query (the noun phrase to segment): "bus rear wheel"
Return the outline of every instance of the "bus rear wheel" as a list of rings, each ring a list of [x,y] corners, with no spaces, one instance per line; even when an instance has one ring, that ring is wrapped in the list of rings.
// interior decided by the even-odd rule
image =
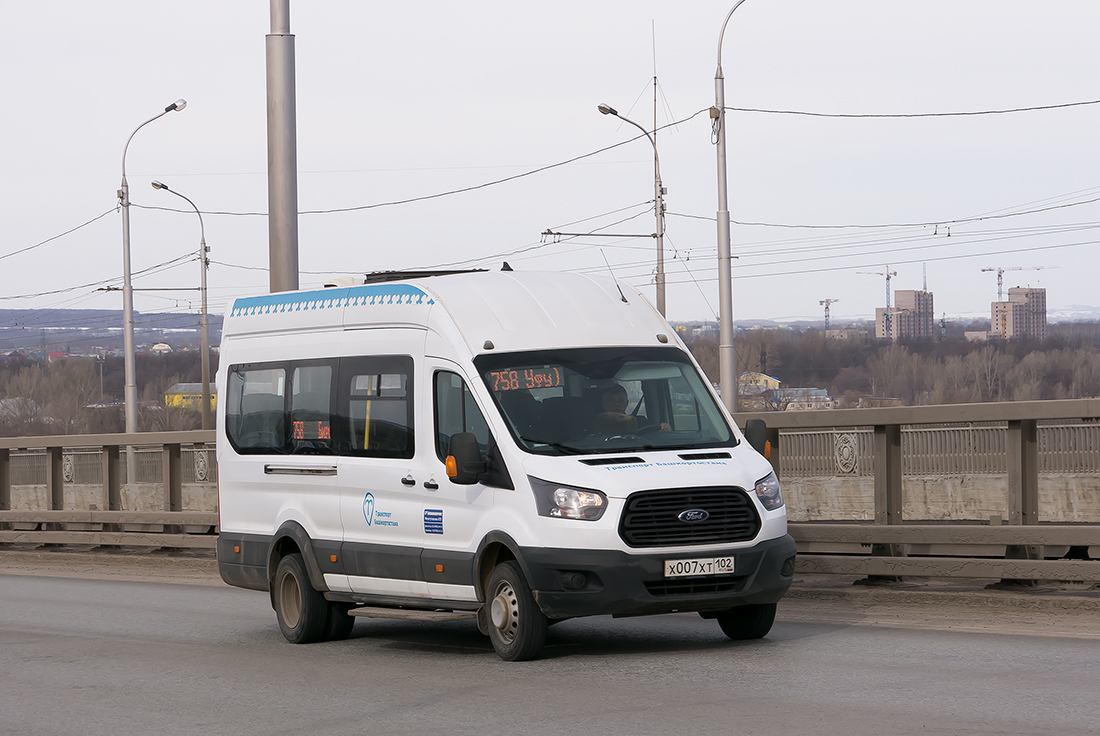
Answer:
[[[330,608],[323,595],[312,587],[301,554],[294,553],[283,557],[276,569],[273,600],[281,632],[289,642],[299,644],[317,642],[325,637]]]

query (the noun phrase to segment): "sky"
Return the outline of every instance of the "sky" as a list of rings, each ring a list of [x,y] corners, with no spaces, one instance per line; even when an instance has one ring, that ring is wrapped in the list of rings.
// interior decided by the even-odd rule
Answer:
[[[635,127],[598,112],[600,102],[652,130],[657,77],[656,139],[666,193],[667,316],[671,320],[713,320],[718,309],[716,156],[707,109],[713,105],[719,31],[732,1],[395,2],[291,2],[296,59],[300,285],[318,287],[326,277],[397,269],[453,267],[612,273],[654,296],[653,148]],[[1100,4],[1089,0],[1015,1],[747,0],[732,16],[723,43],[727,132],[735,320],[819,317],[828,298],[834,322],[869,316],[886,301],[885,271],[893,289],[922,289],[925,270],[938,315],[986,317],[997,290],[994,267],[1006,268],[1005,286],[1044,286],[1050,311],[1100,306],[1095,284],[1100,258],[1100,110],[1099,97],[1095,28],[1100,27]],[[210,310],[221,313],[233,297],[268,291],[265,36],[271,29],[268,2],[41,1],[6,5],[0,194],[0,309],[43,308],[121,309],[121,292],[99,289],[122,284],[122,223],[116,207],[124,143],[137,126],[180,97],[189,104],[141,128],[127,150],[135,308],[141,313],[197,311],[199,221],[185,201],[149,185],[156,178],[201,208],[210,255]],[[587,234],[598,230],[641,237],[542,238],[543,230]],[[1055,106],[1062,107],[999,114],[928,115]]]

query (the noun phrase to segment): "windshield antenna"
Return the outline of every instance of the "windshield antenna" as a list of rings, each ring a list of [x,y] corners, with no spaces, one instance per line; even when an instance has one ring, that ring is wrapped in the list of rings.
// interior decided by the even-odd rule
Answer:
[[[620,294],[621,299],[623,303],[629,303],[622,291],[617,279],[614,274],[603,250],[604,249],[600,249],[601,256],[603,257],[610,273],[617,288]]]

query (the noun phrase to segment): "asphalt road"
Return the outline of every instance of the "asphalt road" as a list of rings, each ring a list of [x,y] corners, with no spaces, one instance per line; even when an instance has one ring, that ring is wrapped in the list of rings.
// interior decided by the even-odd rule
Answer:
[[[839,621],[834,613],[813,622],[813,604],[790,602],[799,620],[780,620],[766,640],[744,643],[727,641],[714,622],[686,615],[613,620],[606,617],[569,621],[552,627],[544,658],[531,663],[503,663],[471,622],[432,624],[361,619],[348,641],[294,647],[282,640],[266,595],[193,580],[187,584],[0,574],[0,734],[34,735],[223,734],[710,734],[1100,734],[1100,639],[1090,635],[1034,636],[949,631],[947,626],[907,627],[902,617],[885,626]]]

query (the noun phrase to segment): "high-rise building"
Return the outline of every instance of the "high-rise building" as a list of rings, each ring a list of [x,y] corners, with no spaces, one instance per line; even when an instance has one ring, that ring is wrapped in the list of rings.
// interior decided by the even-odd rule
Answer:
[[[1016,287],[1008,289],[1008,301],[993,302],[991,306],[991,337],[999,337],[1003,339],[1031,339],[1044,340],[1046,336],[1047,317],[1046,312],[1046,296],[1044,288]]]
[[[880,339],[890,339],[894,341],[901,339],[935,339],[936,333],[932,292],[920,290],[899,290],[894,293],[896,306],[889,308],[889,330],[887,330],[887,310],[883,308],[876,308],[876,337]]]

